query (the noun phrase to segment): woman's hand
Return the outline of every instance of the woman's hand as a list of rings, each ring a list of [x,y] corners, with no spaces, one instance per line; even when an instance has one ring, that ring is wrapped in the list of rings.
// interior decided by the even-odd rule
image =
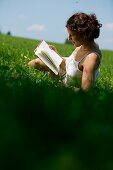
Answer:
[[[53,50],[57,53],[58,53],[57,49],[52,45],[49,45],[49,48]]]
[[[82,89],[77,87],[71,86],[70,87],[67,83],[63,83],[64,86],[69,88],[73,90],[75,92],[81,91],[79,90]]]
[[[62,57],[58,52],[56,48],[52,45],[49,45],[49,48],[55,51],[58,55]]]

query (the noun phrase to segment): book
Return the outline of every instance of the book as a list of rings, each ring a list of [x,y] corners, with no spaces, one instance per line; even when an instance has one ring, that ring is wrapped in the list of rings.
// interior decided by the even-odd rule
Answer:
[[[63,59],[62,58],[59,54],[54,51],[55,50],[50,49],[49,45],[43,40],[34,51],[36,56],[40,58],[51,70],[52,71],[57,75],[58,75],[60,67],[60,65]]]

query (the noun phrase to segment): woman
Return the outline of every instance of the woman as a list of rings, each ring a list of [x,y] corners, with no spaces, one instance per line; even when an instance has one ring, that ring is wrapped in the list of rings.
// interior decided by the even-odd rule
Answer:
[[[101,56],[101,52],[98,45],[96,44],[94,40],[99,37],[100,31],[100,27],[102,26],[97,19],[96,15],[94,14],[88,14],[80,12],[76,13],[70,17],[67,21],[66,25],[69,36],[69,40],[71,41],[75,48],[75,49],[71,55],[67,58],[63,58],[63,60],[61,64],[60,65],[59,77],[61,77],[65,85],[74,87],[74,89],[78,89],[77,86],[83,88],[81,89],[86,91],[94,87],[96,81],[97,81],[100,71]],[[39,68],[39,67],[45,70],[49,70],[49,69],[40,59],[36,59],[29,62],[29,65],[34,67]],[[56,48],[50,45],[50,49],[51,48],[57,52]]]

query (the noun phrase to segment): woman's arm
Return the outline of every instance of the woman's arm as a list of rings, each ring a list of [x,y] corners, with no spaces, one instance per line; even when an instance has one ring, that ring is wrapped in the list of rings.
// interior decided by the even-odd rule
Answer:
[[[85,91],[87,91],[93,88],[94,86],[94,77],[95,71],[97,67],[99,64],[99,57],[94,53],[90,54],[89,54],[85,60],[83,66],[83,72],[82,79],[81,88]]]

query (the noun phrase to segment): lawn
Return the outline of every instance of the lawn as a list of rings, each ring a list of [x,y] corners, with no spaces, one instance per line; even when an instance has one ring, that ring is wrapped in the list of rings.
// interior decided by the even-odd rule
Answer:
[[[27,64],[30,60],[35,58],[34,51],[39,41],[35,40],[4,35],[0,35],[0,127],[0,151],[1,169],[7,169],[11,166],[12,169],[21,170],[92,170],[112,170],[113,168],[113,111],[113,55],[113,51],[102,50],[103,58],[102,57],[101,73],[96,86],[94,89],[87,93],[80,91],[76,93],[72,91],[72,89],[64,87],[59,81],[52,78],[47,73],[33,68],[29,68]],[[59,52],[63,56],[69,56],[73,50],[73,46],[49,42],[51,44],[55,45]]]

